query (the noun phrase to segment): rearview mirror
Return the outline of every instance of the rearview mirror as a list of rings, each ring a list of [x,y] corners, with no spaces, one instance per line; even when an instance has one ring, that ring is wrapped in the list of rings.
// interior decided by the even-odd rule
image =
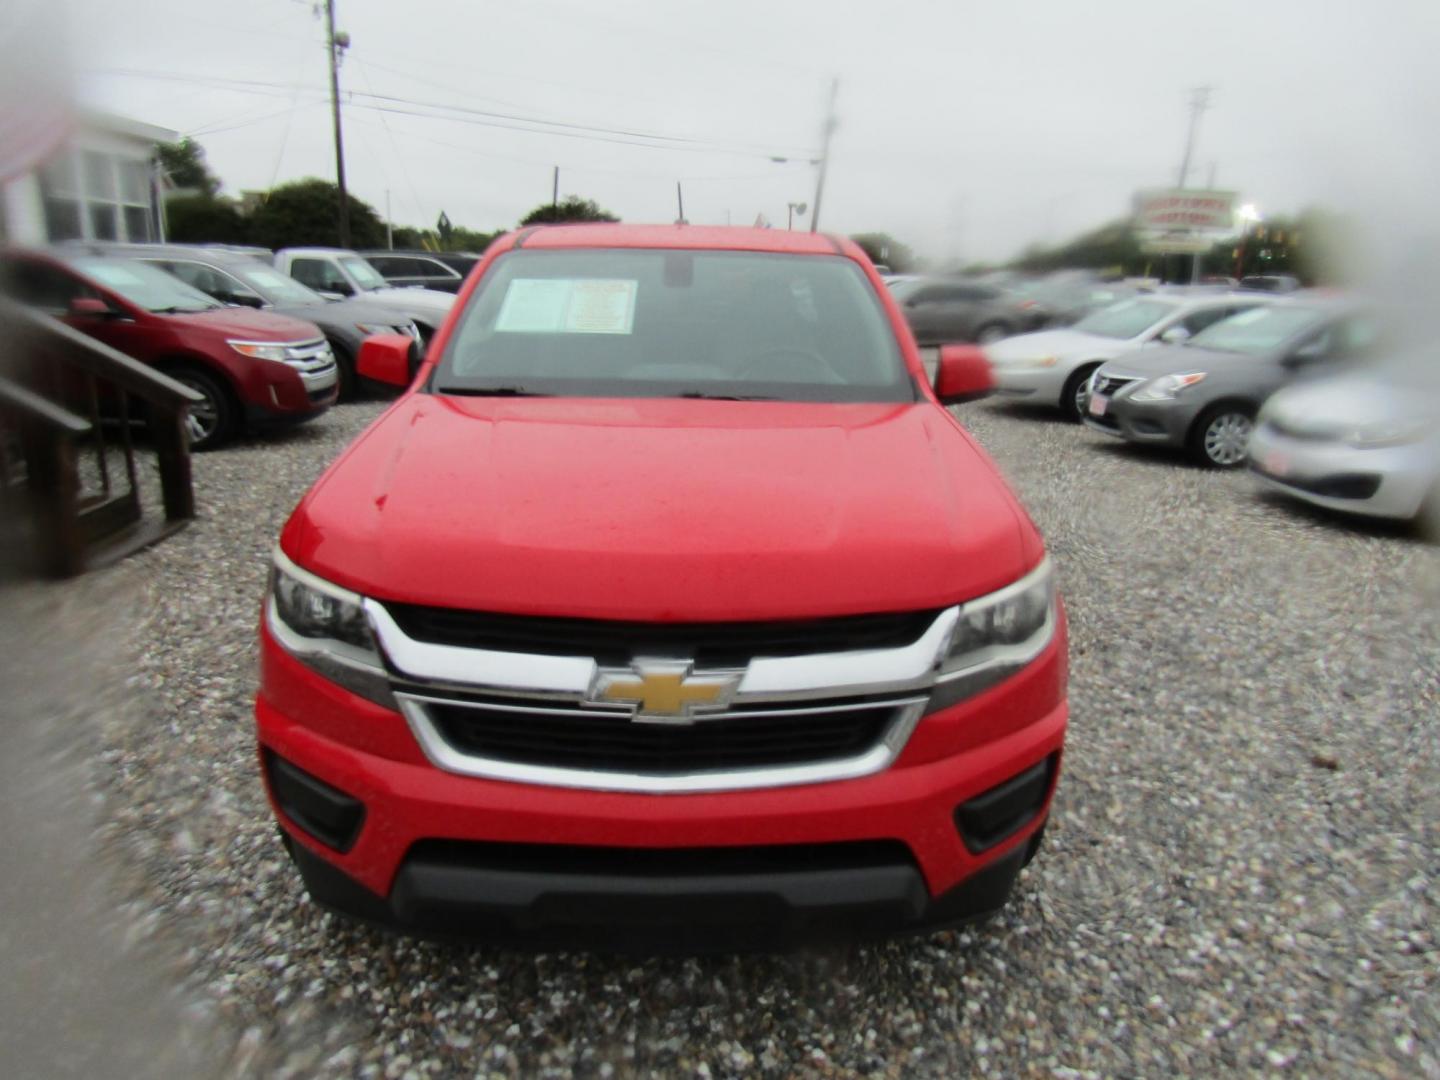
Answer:
[[[1165,330],[1161,336],[1162,341],[1169,344],[1179,344],[1188,340],[1192,336],[1187,328],[1182,325],[1176,325]]]
[[[958,404],[983,398],[994,391],[995,383],[990,364],[982,348],[972,345],[945,345],[940,349],[935,381],[935,391],[942,404],[949,405]]]
[[[391,334],[377,334],[364,339],[359,350],[356,367],[360,376],[384,384],[400,387],[407,387],[411,381],[410,352],[413,342],[409,336]]]

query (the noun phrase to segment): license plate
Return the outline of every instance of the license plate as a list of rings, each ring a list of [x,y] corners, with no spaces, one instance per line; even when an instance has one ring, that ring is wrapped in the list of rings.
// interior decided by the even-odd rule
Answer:
[[[1088,409],[1091,415],[1098,416],[1105,416],[1108,406],[1109,398],[1105,396],[1096,394],[1092,394],[1089,399]]]
[[[1264,471],[1276,476],[1285,476],[1290,471],[1291,463],[1287,455],[1276,451],[1271,451],[1262,455],[1260,461],[1261,466]]]

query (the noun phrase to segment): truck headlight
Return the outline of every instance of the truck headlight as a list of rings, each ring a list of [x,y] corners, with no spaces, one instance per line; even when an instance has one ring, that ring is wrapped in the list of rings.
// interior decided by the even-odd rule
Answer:
[[[1131,395],[1130,400],[1140,402],[1170,401],[1174,399],[1179,392],[1202,381],[1207,375],[1204,371],[1184,374],[1174,374],[1162,376],[1145,384]]]
[[[274,552],[266,610],[267,623],[276,640],[293,656],[323,676],[361,696],[391,708],[396,708],[383,662],[360,595],[344,589],[294,565],[277,547]]]
[[[943,657],[931,710],[942,708],[991,686],[1033,661],[1053,639],[1057,623],[1056,598],[1052,565],[1047,556],[1034,570],[1007,587],[963,604]]]

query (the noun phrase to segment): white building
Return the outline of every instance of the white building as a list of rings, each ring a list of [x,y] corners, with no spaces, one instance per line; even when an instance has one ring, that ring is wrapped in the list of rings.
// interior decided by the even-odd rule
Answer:
[[[96,111],[78,113],[71,136],[37,169],[4,182],[0,191],[0,239],[17,244],[43,244],[67,239],[112,240],[139,242],[165,239],[158,172],[153,160],[155,143],[177,141],[178,133],[156,126]]]

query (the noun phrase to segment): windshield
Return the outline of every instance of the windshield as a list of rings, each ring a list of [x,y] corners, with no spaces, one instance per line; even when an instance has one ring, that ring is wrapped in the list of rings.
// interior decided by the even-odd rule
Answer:
[[[1154,299],[1130,299],[1114,304],[1093,313],[1075,324],[1074,329],[1104,337],[1119,339],[1131,339],[1143,333],[1164,319],[1175,313],[1177,305]]]
[[[1254,355],[1271,352],[1299,333],[1322,322],[1326,315],[1323,309],[1299,306],[1277,305],[1256,307],[1216,323],[1197,334],[1186,342],[1187,346]]]
[[[364,259],[354,256],[342,257],[338,260],[345,271],[355,282],[362,289],[367,291],[385,287],[388,283],[380,273]]]
[[[464,310],[430,385],[440,393],[550,394],[592,397],[708,397],[805,401],[915,401],[915,389],[877,297],[857,264],[840,256],[801,256],[722,251],[568,250],[511,252],[500,257]]]
[[[315,305],[328,303],[323,297],[294,279],[257,262],[252,265],[244,266],[237,264],[228,267],[234,274],[264,296],[266,300],[278,306]]]
[[[77,270],[138,306],[155,313],[179,313],[212,310],[222,306],[206,294],[182,282],[164,271],[137,261],[99,258],[76,258],[70,264]]]

